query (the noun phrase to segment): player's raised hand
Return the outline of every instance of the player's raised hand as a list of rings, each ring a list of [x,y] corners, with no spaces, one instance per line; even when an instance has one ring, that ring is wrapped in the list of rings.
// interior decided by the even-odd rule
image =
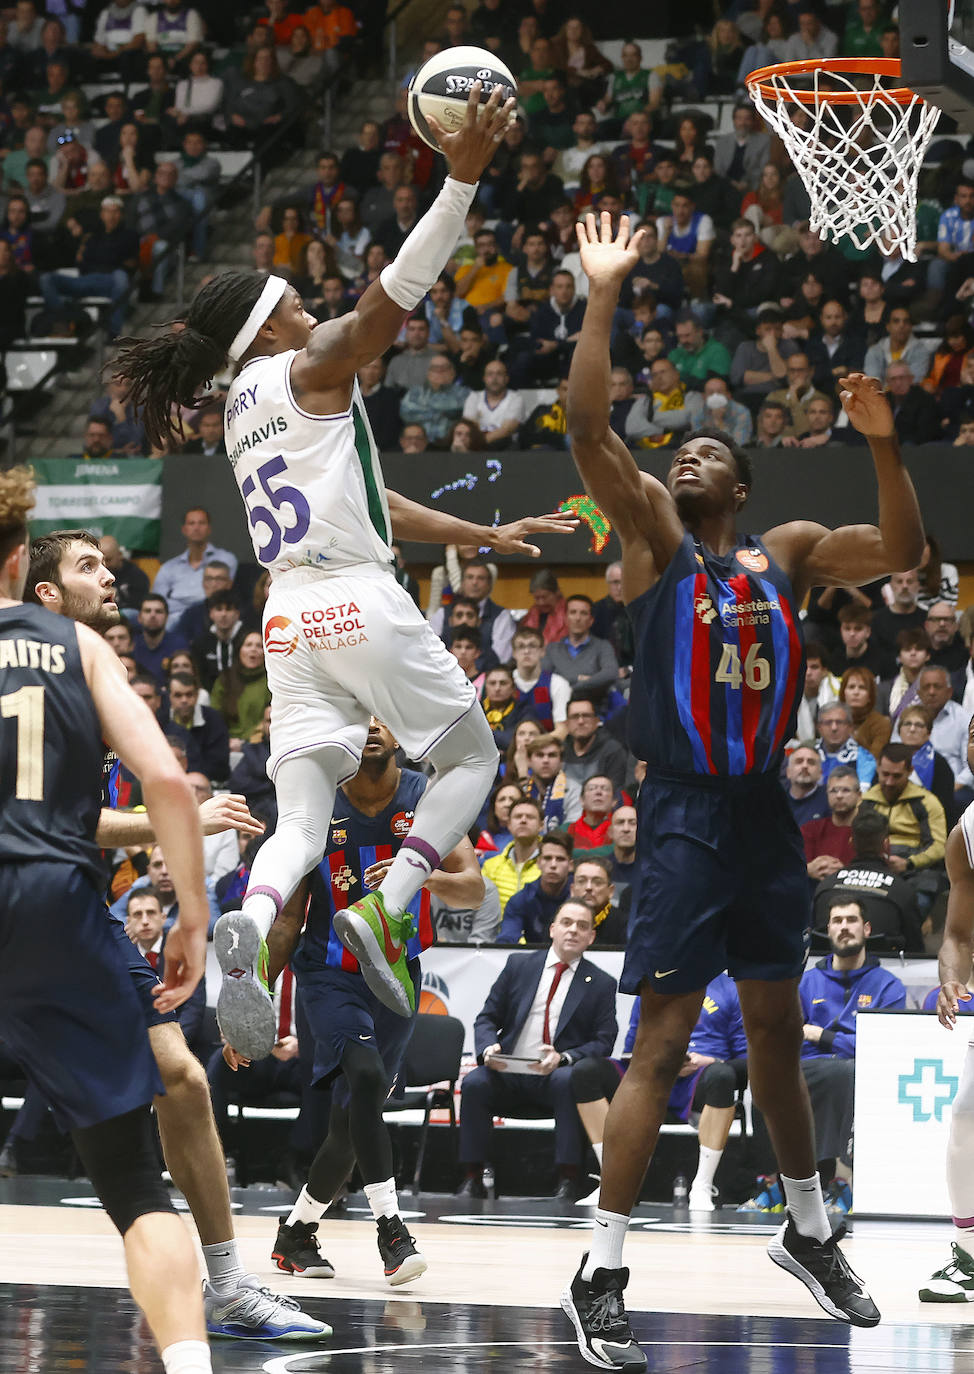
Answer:
[[[204,974],[206,950],[206,923],[198,930],[193,932],[183,931],[178,918],[166,937],[165,950],[165,964],[163,982],[152,991],[157,1011],[163,1013],[173,1010],[182,1004],[192,995]]]
[[[840,401],[853,427],[867,437],[887,438],[895,436],[895,426],[891,407],[879,381],[860,373],[852,373],[838,380]]]
[[[470,91],[462,125],[457,131],[451,133],[433,116],[427,116],[427,122],[448,162],[451,177],[461,182],[476,183],[494,156],[514,115],[516,103],[513,96],[502,103],[503,88],[499,85],[492,91],[480,114],[479,110],[482,87],[481,81],[475,81]]]
[[[200,822],[204,836],[216,834],[232,829],[251,835],[261,835],[265,828],[264,824],[254,818],[250,812],[244,796],[239,794],[222,794],[209,798],[199,805]]]
[[[525,553],[532,557],[540,557],[541,550],[535,545],[525,540],[525,535],[536,534],[573,533],[580,522],[575,517],[566,517],[561,511],[538,517],[529,517],[508,524],[495,527],[491,530],[486,542],[495,552],[504,554]]]
[[[582,265],[591,283],[604,282],[618,286],[639,261],[639,251],[644,232],[640,228],[630,238],[630,221],[627,215],[621,215],[617,234],[613,236],[611,216],[603,211],[597,220],[593,213],[587,214],[584,221],[576,225]]]
[[[949,982],[942,985],[939,992],[936,1007],[937,1015],[940,1022],[945,1028],[953,1030],[959,1011],[958,1002],[971,1000],[971,994],[963,983]]]

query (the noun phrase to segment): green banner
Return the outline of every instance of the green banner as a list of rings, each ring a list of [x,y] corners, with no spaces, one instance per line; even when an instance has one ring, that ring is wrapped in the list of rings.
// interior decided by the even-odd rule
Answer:
[[[102,460],[51,459],[31,461],[37,484],[37,499],[30,521],[30,532],[35,537],[63,528],[84,528],[98,535],[111,533],[127,549],[148,553],[158,552],[161,524],[163,463],[155,459],[129,458]]]

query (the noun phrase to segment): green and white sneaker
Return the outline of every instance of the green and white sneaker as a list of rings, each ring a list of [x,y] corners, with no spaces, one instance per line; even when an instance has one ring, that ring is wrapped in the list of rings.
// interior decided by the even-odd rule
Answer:
[[[256,1061],[270,1055],[276,1040],[276,1022],[273,1003],[268,986],[268,957],[266,944],[255,922],[241,912],[232,912],[221,917],[214,926],[213,943],[222,974],[222,984],[217,1003],[217,1021],[222,1034],[233,1049],[250,1060]]]
[[[952,1259],[947,1265],[933,1274],[925,1286],[921,1287],[919,1291],[920,1302],[939,1303],[961,1303],[974,1301],[974,1257],[955,1242],[952,1245]]]
[[[377,892],[367,895],[346,910],[335,914],[333,928],[344,946],[357,959],[362,975],[373,994],[386,1006],[403,1017],[409,1018],[415,1013],[415,987],[408,968],[407,943],[413,932],[412,917],[407,913],[399,918],[389,916],[381,895]]]

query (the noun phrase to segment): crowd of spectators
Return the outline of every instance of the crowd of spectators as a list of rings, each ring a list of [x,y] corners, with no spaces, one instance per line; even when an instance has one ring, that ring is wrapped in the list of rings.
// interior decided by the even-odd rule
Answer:
[[[463,915],[439,909],[440,939],[509,943],[542,939],[553,911],[578,885],[578,865],[596,861],[606,876],[593,927],[596,944],[624,945],[636,828],[635,802],[645,767],[627,747],[628,694],[634,647],[619,563],[606,568],[604,597],[562,592],[552,569],[532,573],[529,606],[505,605],[496,567],[472,549],[449,546],[432,574],[424,612],[477,691],[497,745],[496,785],[472,831],[489,892],[480,911]],[[921,567],[858,590],[815,590],[804,612],[808,662],[795,735],[789,745],[782,781],[803,836],[817,928],[825,931],[832,889],[868,891],[873,946],[884,952],[934,953],[944,919],[946,833],[974,794],[968,748],[974,701],[974,672],[967,621],[958,611],[959,578],[930,534]],[[273,794],[262,771],[268,755],[269,701],[260,624],[269,579],[211,542],[208,512],[190,508],[183,519],[184,552],[161,565],[152,583],[111,536],[104,540],[105,559],[116,578],[123,622],[107,636],[190,771],[246,797],[253,808],[273,820]],[[397,577],[419,604],[419,588],[397,548]],[[122,870],[130,875],[133,856],[125,855]]]
[[[624,286],[613,333],[614,428],[634,450],[670,447],[705,417],[727,427],[740,442],[769,448],[861,443],[838,405],[837,380],[848,370],[864,369],[886,385],[902,442],[968,445],[974,440],[974,192],[960,143],[934,141],[935,160],[922,172],[917,227],[919,262],[827,242],[810,230],[808,196],[781,143],[766,130],[745,93],[746,71],[783,54],[897,55],[898,29],[873,0],[827,11],[829,24],[798,6],[771,4],[718,21],[708,38],[671,46],[666,62],[652,65],[638,42],[626,42],[614,68],[580,20],[521,15],[511,1],[452,9],[419,58],[457,43],[479,41],[502,55],[519,79],[519,113],[488,169],[447,268],[376,373],[370,365],[367,398],[381,448],[407,451],[566,448],[564,408],[558,396],[584,316],[586,288],[573,223],[588,210],[628,215],[646,230],[639,263]],[[233,43],[216,75],[210,15],[169,0],[157,13],[129,1],[102,12],[90,42],[66,38],[61,20],[47,19],[43,46],[0,30],[0,68],[8,54],[1,105],[0,284],[9,338],[22,333],[26,295],[44,296],[39,326],[55,332],[85,327],[73,299],[86,293],[110,299],[109,329],[118,332],[135,282],[149,299],[165,291],[175,242],[203,261],[209,250],[206,216],[221,178],[214,148],[253,148],[301,103],[300,88],[354,44],[363,9],[325,1],[304,12],[277,0]],[[290,277],[319,321],[345,314],[397,250],[439,189],[445,168],[407,123],[404,85],[386,118],[365,118],[351,147],[322,150],[307,185],[262,207],[256,218],[252,265]],[[119,88],[86,100],[83,82],[124,71]],[[113,47],[102,30],[128,9],[129,41]],[[172,15],[173,38],[152,37]],[[718,124],[711,101],[734,113]]]

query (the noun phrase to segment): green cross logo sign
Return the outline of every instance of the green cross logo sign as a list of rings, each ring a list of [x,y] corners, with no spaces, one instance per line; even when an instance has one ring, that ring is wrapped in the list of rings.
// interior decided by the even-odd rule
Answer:
[[[913,1122],[942,1121],[946,1109],[952,1102],[957,1090],[959,1078],[944,1073],[942,1060],[915,1059],[912,1073],[900,1075],[898,1081],[898,1099],[901,1104],[912,1108]]]

